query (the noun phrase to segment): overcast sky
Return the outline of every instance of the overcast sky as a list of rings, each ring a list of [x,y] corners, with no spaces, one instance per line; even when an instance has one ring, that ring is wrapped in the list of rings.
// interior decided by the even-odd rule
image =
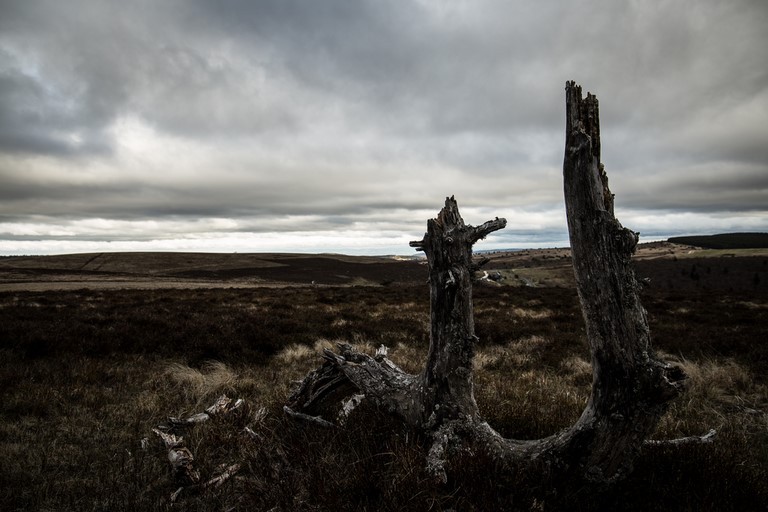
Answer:
[[[764,0],[577,1],[431,0],[158,0],[154,1],[54,0],[0,0],[0,255],[127,250],[340,252],[354,254],[412,253],[407,241],[422,238],[427,218],[434,217],[448,195],[455,195],[466,222],[477,225],[496,216],[508,218],[508,226],[476,248],[567,246],[562,187],[565,81],[573,79],[600,99],[603,159],[616,197],[616,214],[624,225],[641,233],[641,242],[681,234],[768,230],[768,3]]]

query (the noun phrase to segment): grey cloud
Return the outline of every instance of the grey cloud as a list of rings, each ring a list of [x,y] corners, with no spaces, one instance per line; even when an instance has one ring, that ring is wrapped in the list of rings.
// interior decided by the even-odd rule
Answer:
[[[4,60],[3,91],[2,110],[4,138],[18,151],[20,140],[28,140],[29,151],[48,141],[52,153],[78,153],[93,145],[100,147],[109,146],[109,126],[122,115],[138,115],[171,132],[207,135],[252,129],[256,125],[285,123],[291,114],[283,111],[269,112],[248,105],[258,105],[258,90],[253,90],[246,70],[205,49],[205,40],[198,40],[195,34],[184,34],[174,24],[174,10],[153,2],[124,4],[97,2],[65,3],[32,1],[17,9],[1,23],[9,30],[0,40]],[[78,133],[85,141],[74,145],[61,138]],[[151,17],[148,8],[155,11]]]
[[[768,4],[757,1],[684,0],[662,3],[608,1],[514,3],[498,0],[458,3],[437,1],[309,0],[121,2],[42,1],[0,2],[0,151],[6,158],[0,177],[2,215],[40,214],[133,219],[226,217],[249,220],[243,229],[269,230],[268,223],[292,215],[329,216],[312,224],[317,229],[351,225],[388,209],[431,210],[454,192],[463,204],[496,208],[525,206],[529,211],[556,208],[561,200],[560,168],[563,148],[563,85],[573,78],[600,97],[604,159],[619,201],[632,208],[658,208],[679,211],[765,211],[768,195],[763,176],[768,176],[768,73],[763,62],[768,41]],[[137,119],[159,141],[183,140],[209,158],[203,164],[182,155],[157,162],[154,154],[127,154],[114,125],[125,118]],[[56,163],[75,160],[99,165],[78,175]],[[44,156],[47,174],[26,173]]]
[[[2,151],[64,156],[78,154],[95,154],[108,152],[109,139],[81,119],[84,113],[76,98],[72,98],[64,91],[57,90],[49,84],[42,83],[40,79],[22,71],[11,55],[5,53],[2,57],[6,64],[0,68],[0,145]]]
[[[337,0],[326,2],[277,0],[273,1],[177,4],[156,7],[151,18],[141,11],[149,6],[101,9],[90,15],[91,24],[75,23],[82,36],[67,38],[62,48],[80,71],[93,110],[128,107],[173,131],[225,133],[258,129],[260,120],[267,126],[309,122],[302,100],[335,103],[347,114],[349,124],[362,123],[396,131],[426,130],[445,134],[460,132],[495,133],[560,128],[562,85],[567,78],[582,79],[612,101],[606,104],[604,116],[624,120],[636,113],[647,122],[657,123],[690,106],[691,81],[703,91],[721,90],[732,77],[751,80],[725,52],[732,43],[700,34],[710,28],[709,16],[720,16],[719,22],[760,44],[766,37],[741,29],[743,18],[754,13],[735,14],[707,3],[681,3],[662,9],[612,2],[594,2],[586,9],[569,4],[524,9],[504,2],[485,2],[469,14],[443,15],[419,4]],[[260,92],[296,86],[298,104],[282,103],[277,110],[261,103]],[[720,72],[709,69],[709,59],[722,59]],[[118,16],[139,20],[141,24],[118,24]],[[255,72],[261,87],[248,83]],[[742,58],[743,68],[759,64]],[[222,55],[221,40],[231,41]],[[640,109],[629,102],[642,102]]]
[[[476,27],[464,27],[458,19],[442,21],[416,3],[393,4],[384,2],[309,2],[281,1],[277,2],[234,2],[223,6],[206,2],[198,3],[200,24],[209,30],[236,31],[246,43],[240,48],[245,52],[264,49],[278,71],[303,83],[334,96],[334,101],[349,102],[362,107],[377,117],[366,121],[384,125],[393,124],[397,130],[438,130],[447,133],[505,128],[526,118],[532,121],[543,116],[509,116],[513,104],[521,107],[540,102],[534,94],[527,98],[515,98],[515,69],[519,67],[522,78],[528,73],[526,67],[514,64],[514,56],[523,57],[528,45],[516,44],[512,37],[485,37],[481,20]]]
[[[16,212],[23,211],[51,217],[91,217],[133,220],[137,219],[210,218],[270,218],[276,216],[324,215],[338,223],[344,218],[347,224],[354,223],[356,216],[379,210],[386,211],[394,208],[415,209],[434,206],[426,200],[419,202],[380,195],[375,192],[339,193],[335,184],[317,185],[313,188],[286,185],[254,186],[244,183],[222,184],[215,185],[202,182],[175,185],[122,181],[115,183],[101,183],[79,184],[58,181],[30,183],[21,176],[4,176],[0,172],[0,179],[5,184],[0,190],[0,215],[12,215]]]
[[[726,165],[708,168],[694,168],[685,173],[673,172],[663,173],[640,172],[631,177],[622,177],[619,181],[623,192],[617,196],[617,203],[627,208],[659,209],[659,210],[705,212],[710,211],[732,212],[737,211],[765,211],[768,192],[768,175],[764,168],[737,168]],[[662,194],[657,192],[661,189],[668,189],[670,193]]]

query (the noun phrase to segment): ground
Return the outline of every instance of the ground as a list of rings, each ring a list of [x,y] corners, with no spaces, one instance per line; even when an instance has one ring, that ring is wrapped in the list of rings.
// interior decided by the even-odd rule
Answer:
[[[222,424],[209,425],[187,435],[204,475],[234,458],[246,459],[249,468],[222,488],[184,497],[184,507],[191,510],[417,510],[559,509],[565,501],[571,509],[680,510],[763,510],[768,504],[768,255],[765,250],[714,251],[661,243],[641,245],[635,259],[638,275],[649,280],[643,292],[655,348],[690,375],[689,393],[673,404],[653,437],[661,439],[719,430],[716,444],[682,449],[657,448],[644,451],[631,477],[614,487],[568,497],[557,496],[547,484],[518,480],[488,482],[480,454],[468,455],[450,471],[448,487],[433,483],[423,469],[423,441],[372,410],[340,433],[321,433],[294,426],[280,411],[293,383],[318,364],[320,350],[342,340],[372,351],[381,344],[389,346],[391,358],[410,372],[420,371],[428,344],[427,270],[423,260],[322,255],[238,254],[102,254],[0,259],[0,484],[0,510],[167,510],[174,487],[162,449],[150,429],[167,417],[198,413],[222,393],[246,399],[254,408],[267,407],[268,418],[258,425],[263,444],[248,444]],[[583,408],[592,382],[583,325],[566,249],[489,253],[486,272],[499,272],[505,279],[476,283],[474,303],[479,344],[475,361],[477,398],[482,415],[500,432],[513,438],[538,438],[572,424]]]

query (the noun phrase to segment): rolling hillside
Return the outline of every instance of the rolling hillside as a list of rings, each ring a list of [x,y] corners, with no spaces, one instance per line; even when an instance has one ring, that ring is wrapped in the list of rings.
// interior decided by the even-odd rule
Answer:
[[[768,233],[727,233],[723,234],[692,236],[674,237],[668,239],[668,242],[705,248],[714,249],[743,249],[768,248]]]

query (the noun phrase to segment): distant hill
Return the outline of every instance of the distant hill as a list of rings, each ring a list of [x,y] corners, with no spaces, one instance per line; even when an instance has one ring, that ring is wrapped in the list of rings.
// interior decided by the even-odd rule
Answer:
[[[760,248],[768,248],[768,233],[727,233],[722,234],[695,236],[686,236],[669,238],[667,242],[712,249],[737,249]]]
[[[416,260],[398,260],[387,257],[341,255],[337,254],[224,253],[171,253],[135,252],[131,253],[101,253],[40,256],[23,256],[0,259],[0,291],[5,284],[14,289],[25,283],[52,282],[56,289],[74,289],[91,286],[102,288],[138,288],[234,286],[241,287],[262,286],[266,284],[316,285],[382,285],[395,283],[408,284],[425,282],[429,267]]]

